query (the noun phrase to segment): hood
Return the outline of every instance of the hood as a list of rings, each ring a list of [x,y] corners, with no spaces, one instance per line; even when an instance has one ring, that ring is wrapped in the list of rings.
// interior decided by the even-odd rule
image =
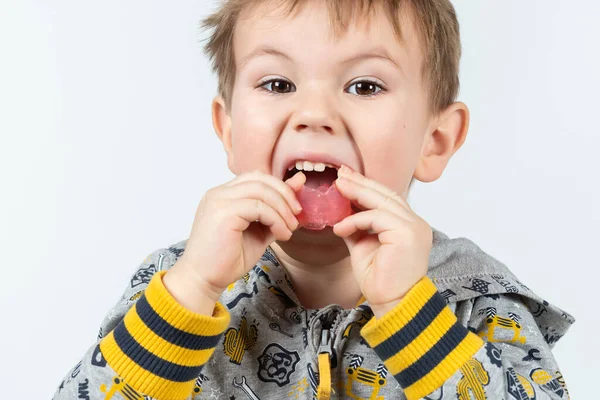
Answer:
[[[480,296],[493,296],[501,294],[508,294],[512,296],[519,296],[534,317],[547,343],[552,347],[567,331],[576,320],[573,316],[550,303],[533,292],[530,288],[520,281],[512,271],[504,264],[485,252],[469,239],[463,237],[455,238],[450,238],[442,232],[433,228],[433,243],[429,261],[428,274],[448,303],[456,303],[461,301],[470,300]]]

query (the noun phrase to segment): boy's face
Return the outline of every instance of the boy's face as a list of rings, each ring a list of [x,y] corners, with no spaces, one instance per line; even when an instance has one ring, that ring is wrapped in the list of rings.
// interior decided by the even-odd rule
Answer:
[[[291,162],[298,160],[318,160],[322,157],[332,157],[333,164],[345,164],[364,175],[385,185],[404,197],[412,176],[422,181],[436,180],[446,164],[434,168],[423,161],[422,155],[429,152],[433,142],[429,138],[439,122],[428,113],[428,94],[422,82],[421,71],[422,56],[415,28],[409,19],[400,20],[405,44],[398,43],[391,25],[382,10],[378,9],[369,26],[351,25],[336,43],[330,28],[329,16],[324,2],[310,1],[294,15],[284,18],[281,10],[264,4],[241,17],[236,28],[234,38],[235,59],[237,72],[230,109],[226,114],[223,107],[213,108],[216,129],[228,153],[228,164],[234,175],[257,169],[283,179]],[[273,50],[260,52],[264,48]]]

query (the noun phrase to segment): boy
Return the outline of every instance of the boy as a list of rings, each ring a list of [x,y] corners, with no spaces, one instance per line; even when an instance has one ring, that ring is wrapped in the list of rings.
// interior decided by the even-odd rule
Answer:
[[[433,228],[411,210],[406,201],[413,178],[427,183],[440,177],[449,160],[466,139],[469,115],[466,105],[457,101],[460,46],[458,21],[448,0],[374,1],[328,0],[283,1],[229,0],[203,24],[215,29],[206,47],[219,77],[219,94],[213,102],[213,125],[227,152],[228,166],[237,178],[207,192],[200,203],[189,238],[153,253],[138,268],[119,303],[110,311],[101,326],[99,338],[58,387],[54,399],[88,398],[165,399],[206,398],[246,399],[329,398],[380,399],[424,398],[565,399],[569,395],[550,349],[575,320],[530,291],[506,267],[465,238],[452,239]]]

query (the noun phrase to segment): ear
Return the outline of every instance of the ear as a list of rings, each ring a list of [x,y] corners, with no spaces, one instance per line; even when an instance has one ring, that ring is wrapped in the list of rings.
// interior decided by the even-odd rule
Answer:
[[[235,174],[235,167],[232,147],[231,118],[226,107],[225,101],[221,95],[217,95],[212,102],[212,117],[213,127],[223,146],[227,154],[227,161],[230,171]]]
[[[463,102],[455,102],[444,110],[433,120],[432,127],[429,131],[424,140],[418,165],[414,173],[414,177],[421,182],[431,182],[437,180],[442,174],[452,156],[462,145],[465,141],[469,125],[469,109]]]

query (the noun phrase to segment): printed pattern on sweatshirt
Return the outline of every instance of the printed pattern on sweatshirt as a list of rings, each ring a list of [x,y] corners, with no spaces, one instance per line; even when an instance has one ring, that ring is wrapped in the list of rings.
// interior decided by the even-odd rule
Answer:
[[[153,252],[135,271],[120,301],[110,310],[102,323],[97,340],[58,386],[54,400],[78,398],[85,399],[320,399],[326,393],[333,399],[473,399],[569,399],[568,389],[550,350],[574,321],[573,317],[533,294],[507,270],[495,267],[492,273],[461,274],[455,278],[440,277],[439,268],[416,284],[399,305],[381,318],[375,320],[367,301],[348,311],[332,305],[316,310],[303,309],[294,293],[293,286],[273,253],[269,250],[248,274],[232,284],[222,295],[212,317],[201,316],[188,312],[171,297],[162,284],[162,276],[184,252],[186,240]],[[451,257],[454,243],[463,251],[465,246],[434,230],[438,238],[431,252]]]

